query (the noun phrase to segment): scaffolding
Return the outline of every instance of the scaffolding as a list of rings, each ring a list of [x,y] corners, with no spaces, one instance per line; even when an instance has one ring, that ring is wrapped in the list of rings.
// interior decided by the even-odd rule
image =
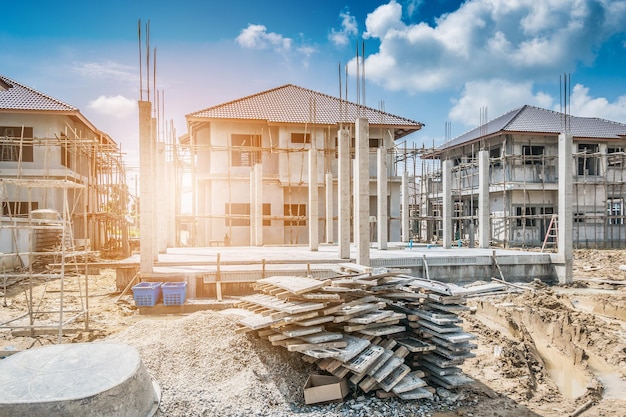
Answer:
[[[91,137],[85,137],[80,129],[71,127],[68,123],[62,132],[34,138],[32,127],[4,128],[0,140],[0,164],[3,168],[0,180],[0,197],[2,204],[0,231],[2,245],[0,275],[5,307],[8,288],[14,285],[24,289],[27,310],[0,324],[0,328],[20,329],[32,335],[58,330],[59,343],[67,326],[82,323],[85,329],[89,329],[88,292],[89,256],[97,249],[102,254],[128,254],[128,223],[125,216],[128,211],[128,191],[126,185],[125,168],[119,147],[105,135],[93,130]],[[35,295],[36,286],[41,294]]]
[[[503,247],[540,248],[546,243],[556,248],[556,239],[550,231],[550,225],[557,211],[558,191],[558,157],[548,149],[551,145],[547,140],[539,145],[517,142],[524,149],[521,154],[514,152],[506,136],[500,143],[483,144],[481,149],[489,152],[489,175],[491,210],[490,217],[491,245]],[[578,151],[573,154],[573,244],[575,248],[622,248],[626,246],[626,236],[624,208],[626,172],[626,155],[621,147],[609,148],[603,151],[578,142]],[[478,217],[478,178],[479,168],[475,144],[470,144],[464,150],[439,156],[452,160],[453,239],[469,246],[476,237]],[[417,194],[410,198],[422,209],[419,215],[411,219],[419,225],[415,239],[423,242],[441,239],[441,204],[443,191],[441,187],[441,168],[430,164],[433,170],[415,178]],[[438,162],[433,156],[434,148],[421,153],[426,157]],[[401,154],[398,159],[403,160],[408,156]]]

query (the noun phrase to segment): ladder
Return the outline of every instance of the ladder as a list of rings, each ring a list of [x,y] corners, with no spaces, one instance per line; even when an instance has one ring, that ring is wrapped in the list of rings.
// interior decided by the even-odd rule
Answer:
[[[545,247],[549,244],[558,245],[558,214],[552,214],[550,222],[542,245],[541,252],[544,252]]]

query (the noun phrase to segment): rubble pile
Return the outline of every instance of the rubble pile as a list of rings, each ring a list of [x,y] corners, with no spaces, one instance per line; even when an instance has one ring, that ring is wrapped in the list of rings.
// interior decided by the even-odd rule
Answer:
[[[259,293],[241,298],[239,306],[255,313],[240,320],[238,332],[256,331],[260,337],[266,338],[274,345],[301,353],[303,360],[316,364],[318,368],[340,378],[346,378],[365,393],[375,392],[379,398],[397,397],[404,399],[432,398],[436,387],[452,389],[473,381],[458,368],[466,358],[474,357],[472,351],[477,346],[471,343],[475,336],[462,330],[457,312],[467,310],[464,288],[431,280],[404,275],[404,271],[366,268],[355,264],[341,264],[337,278],[321,280],[311,278],[277,276],[257,281],[256,289]]]

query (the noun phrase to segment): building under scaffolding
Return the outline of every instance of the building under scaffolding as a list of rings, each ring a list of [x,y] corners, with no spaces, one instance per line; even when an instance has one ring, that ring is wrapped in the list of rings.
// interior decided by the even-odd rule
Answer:
[[[89,250],[99,250],[103,253],[128,254],[128,195],[125,178],[125,168],[118,145],[107,135],[95,128],[76,108],[5,77],[0,76],[0,196],[2,202],[2,216],[0,224],[0,254],[2,261],[0,272],[5,296],[7,285],[24,280],[31,290],[27,295],[28,312],[2,325],[8,327],[33,329],[51,327],[58,328],[61,336],[63,326],[82,317],[87,327],[86,262]],[[40,301],[34,302],[32,291],[33,281],[44,280],[48,289],[48,282],[60,283],[60,296],[54,296],[51,303],[44,302],[45,292]],[[81,274],[85,274],[85,283],[76,282],[79,305],[69,307],[64,301],[64,286],[69,284],[69,274],[74,278]],[[79,260],[83,267],[70,271],[69,264]]]
[[[371,240],[376,241],[377,229],[382,227],[385,232],[382,241],[400,241],[402,229],[401,196],[407,194],[401,190],[406,182],[394,161],[399,139],[422,128],[421,123],[296,86],[288,85],[186,115],[190,133],[182,138],[178,154],[187,157],[177,165],[191,178],[192,214],[178,217],[178,230],[189,230],[190,245],[201,246],[222,245],[254,246],[284,244],[310,244],[314,235],[322,242],[338,242],[339,211],[339,135],[344,129],[350,137],[348,161],[362,148],[367,154],[368,199]],[[358,143],[355,122],[359,118],[368,119],[366,143]],[[377,184],[383,181],[385,198],[379,203]],[[386,213],[381,224],[377,224],[380,210]],[[352,169],[356,172],[360,168],[355,161]]]
[[[420,240],[442,239],[441,216],[443,197],[441,161],[452,161],[453,240],[472,246],[477,237],[479,198],[478,190],[480,169],[478,151],[488,151],[488,166],[491,245],[507,247],[544,247],[555,242],[558,225],[557,212],[559,186],[558,181],[558,134],[567,131],[572,134],[574,143],[572,156],[573,198],[573,245],[580,248],[617,248],[626,246],[626,232],[624,218],[624,199],[626,195],[626,125],[601,119],[566,116],[561,113],[530,106],[524,106],[505,114],[434,149],[420,151],[425,169],[416,179],[418,193],[412,198],[416,207],[413,231]]]

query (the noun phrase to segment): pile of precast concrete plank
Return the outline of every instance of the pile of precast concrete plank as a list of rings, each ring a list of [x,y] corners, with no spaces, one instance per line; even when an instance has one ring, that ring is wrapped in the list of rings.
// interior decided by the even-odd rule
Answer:
[[[257,280],[256,287],[258,294],[242,297],[239,306],[255,313],[240,320],[240,332],[257,331],[259,336],[267,339],[274,345],[301,353],[306,361],[315,362],[319,369],[341,378],[347,378],[366,393],[373,391],[381,398],[397,396],[403,399],[431,398],[435,387],[440,386],[450,389],[472,382],[459,368],[465,359],[473,356],[471,350],[477,347],[471,342],[476,336],[463,331],[458,313],[467,309],[462,287],[405,275],[406,271],[368,268],[353,264],[341,264],[336,278],[324,280],[291,276],[278,276]]]

